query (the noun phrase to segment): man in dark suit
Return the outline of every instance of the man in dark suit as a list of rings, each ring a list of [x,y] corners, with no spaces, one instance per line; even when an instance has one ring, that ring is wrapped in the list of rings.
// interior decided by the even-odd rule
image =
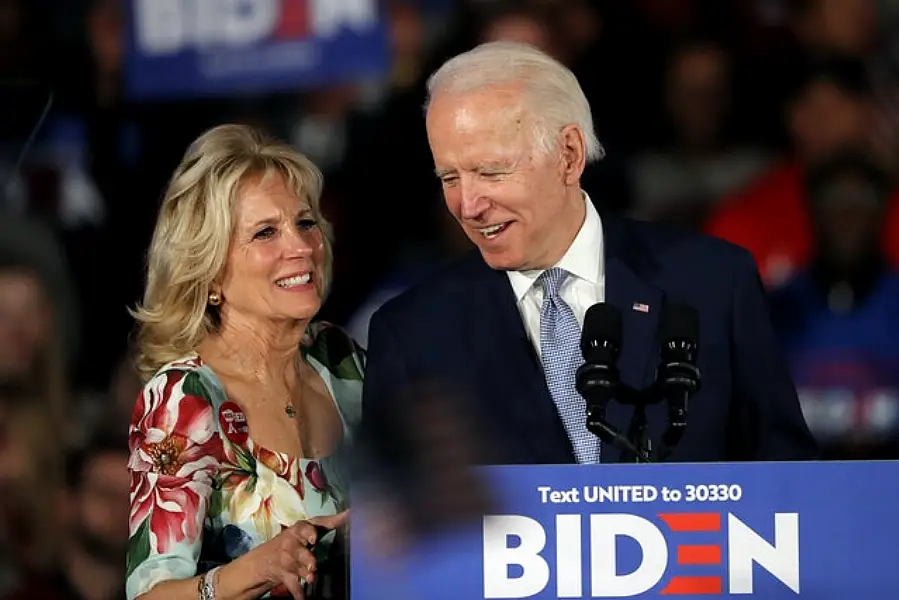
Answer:
[[[699,310],[701,329],[698,365],[702,373],[702,390],[691,399],[688,428],[669,461],[797,460],[814,458],[817,449],[802,416],[795,388],[778,355],[757,270],[749,253],[725,242],[598,214],[579,184],[586,162],[602,157],[586,98],[572,73],[551,58],[527,46],[493,42],[448,60],[430,79],[426,122],[429,142],[448,208],[478,249],[438,275],[385,304],[371,319],[363,406],[367,436],[398,443],[400,422],[417,401],[407,395],[420,382],[450,386],[491,444],[492,453],[478,460],[508,464],[617,462],[622,454],[585,430],[585,402],[574,389],[574,372],[583,361],[578,345],[586,309],[598,301],[615,305],[624,317],[623,342],[618,365],[623,383],[642,389],[652,381],[659,358],[656,330],[659,313],[667,302],[687,303]],[[667,423],[664,403],[647,410],[649,435],[657,441]],[[609,422],[624,432],[633,410],[613,402],[606,413]],[[418,427],[435,426],[420,420]]]

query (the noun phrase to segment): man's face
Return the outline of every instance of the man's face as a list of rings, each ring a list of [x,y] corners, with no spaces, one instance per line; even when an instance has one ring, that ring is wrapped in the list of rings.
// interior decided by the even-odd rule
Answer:
[[[486,263],[494,269],[509,270],[543,269],[552,266],[564,253],[582,223],[584,202],[579,192],[578,181],[583,168],[583,139],[578,130],[571,128],[559,132],[558,150],[541,154],[534,143],[532,115],[523,102],[520,89],[509,87],[493,87],[460,94],[436,94],[427,113],[427,131],[436,171],[442,182],[446,204],[469,238],[479,249]]]

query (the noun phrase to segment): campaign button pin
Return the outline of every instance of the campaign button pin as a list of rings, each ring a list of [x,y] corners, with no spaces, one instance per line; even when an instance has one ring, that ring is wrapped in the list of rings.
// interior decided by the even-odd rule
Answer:
[[[219,417],[221,428],[227,438],[232,442],[238,444],[244,444],[248,438],[248,428],[246,416],[237,404],[229,401],[222,405],[219,413]]]

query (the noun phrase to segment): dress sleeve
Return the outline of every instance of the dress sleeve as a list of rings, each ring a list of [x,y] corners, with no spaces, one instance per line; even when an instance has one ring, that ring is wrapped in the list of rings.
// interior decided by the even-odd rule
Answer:
[[[126,585],[127,599],[132,600],[162,581],[188,578],[196,575],[202,540],[203,526],[214,479],[222,462],[222,445],[216,425],[213,406],[196,370],[172,368],[158,372],[143,388],[135,405],[129,430],[129,472],[131,476],[129,534],[127,557]]]

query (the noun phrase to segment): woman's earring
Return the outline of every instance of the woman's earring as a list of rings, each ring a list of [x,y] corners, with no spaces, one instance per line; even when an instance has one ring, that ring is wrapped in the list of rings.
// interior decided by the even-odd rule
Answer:
[[[221,304],[222,300],[221,295],[217,292],[210,292],[208,297],[208,301],[209,305],[213,306],[217,306]]]

